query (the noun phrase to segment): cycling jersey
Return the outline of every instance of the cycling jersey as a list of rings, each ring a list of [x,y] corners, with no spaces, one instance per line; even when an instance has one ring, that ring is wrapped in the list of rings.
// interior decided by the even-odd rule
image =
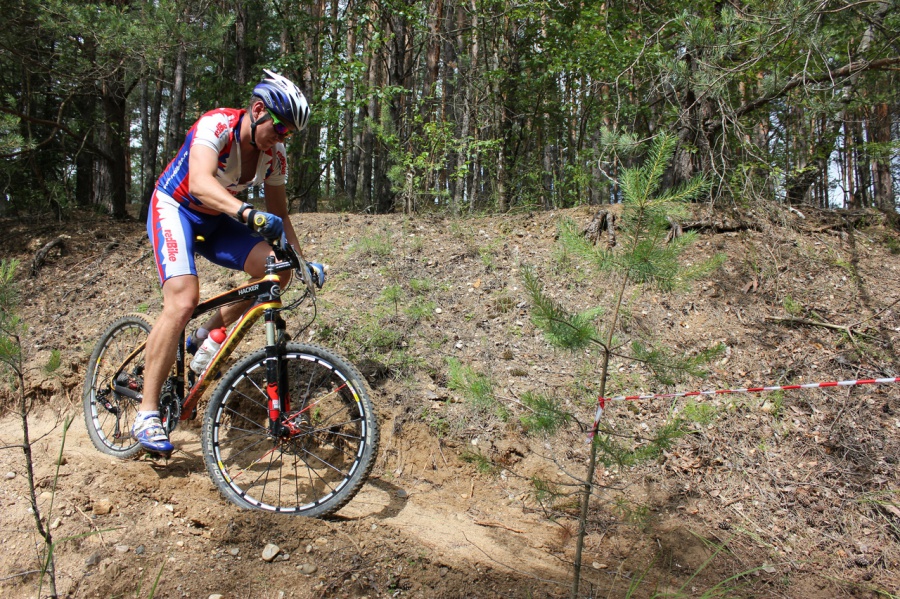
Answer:
[[[286,181],[286,162],[284,145],[278,142],[268,151],[260,152],[256,170],[252,179],[241,184],[240,127],[247,110],[220,108],[206,113],[191,127],[181,148],[159,178],[151,200],[147,223],[148,235],[151,241],[161,283],[175,276],[197,274],[194,258],[194,253],[199,253],[216,264],[243,271],[245,261],[254,247],[264,239],[231,216],[207,207],[189,192],[189,153],[194,144],[202,144],[218,152],[218,167],[215,178],[225,189],[235,195],[247,188],[264,182],[268,186],[283,186]],[[199,242],[196,236],[202,236],[204,240]]]
[[[195,144],[202,144],[218,152],[218,167],[215,177],[222,186],[234,195],[249,187],[263,183],[274,186],[283,186],[286,181],[286,162],[285,149],[283,143],[276,143],[270,150],[260,153],[254,178],[241,184],[240,127],[242,118],[247,114],[246,110],[221,108],[206,113],[191,127],[181,148],[159,178],[156,188],[185,206],[197,211],[212,214],[220,213],[203,206],[202,202],[190,194],[188,165],[190,148]]]

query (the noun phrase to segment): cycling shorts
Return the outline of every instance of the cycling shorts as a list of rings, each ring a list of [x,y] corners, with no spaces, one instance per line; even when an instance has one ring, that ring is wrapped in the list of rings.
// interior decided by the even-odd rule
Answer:
[[[152,244],[161,284],[176,276],[197,274],[194,258],[196,252],[215,264],[237,270],[244,270],[244,265],[252,249],[264,239],[243,224],[224,214],[210,215],[194,211],[182,205],[165,193],[155,190],[151,200],[147,223],[147,231]],[[203,236],[203,241],[196,240],[198,236]]]

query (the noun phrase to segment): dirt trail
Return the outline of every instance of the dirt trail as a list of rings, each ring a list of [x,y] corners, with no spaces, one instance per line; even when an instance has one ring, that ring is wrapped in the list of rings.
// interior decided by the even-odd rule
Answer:
[[[494,582],[499,597],[520,586],[519,575],[526,577],[523,588],[539,589],[532,576],[565,581],[565,567],[541,548],[559,533],[535,515],[523,516],[521,508],[501,500],[502,491],[478,484],[484,499],[472,498],[475,478],[460,476],[454,483],[437,485],[426,477],[375,477],[330,523],[242,512],[224,502],[207,477],[196,430],[177,430],[172,437],[178,449],[167,463],[139,460],[120,461],[101,454],[92,446],[79,415],[67,434],[50,523],[56,540],[90,531],[95,534],[61,544],[56,554],[60,593],[76,597],[135,592],[165,564],[162,586],[156,597],[184,596],[203,597],[217,592],[240,597],[276,597],[268,578],[292,575],[296,580],[280,588],[290,597],[320,596],[326,585],[316,575],[304,575],[297,569],[314,565],[317,573],[348,568],[346,563],[364,559],[368,569],[385,570],[395,587],[427,596],[445,596],[442,581],[452,572]],[[2,557],[6,577],[20,572],[20,566],[34,561],[36,540],[28,509],[22,465],[18,452],[0,452],[0,472],[16,472],[15,478],[5,478],[0,489],[4,507],[0,515],[0,529],[12,534]],[[35,450],[41,511],[50,510],[55,458],[63,439],[59,415],[47,409],[31,419]],[[0,581],[4,596],[30,596],[37,574]],[[10,446],[21,437],[21,423],[10,415],[0,420],[0,444]],[[273,541],[291,555],[287,561],[267,564],[259,559],[264,545]],[[388,591],[378,579],[364,582],[377,597]],[[250,522],[260,526],[246,539],[234,530],[246,529]],[[218,572],[226,561],[227,580]]]
[[[28,259],[47,242],[64,234],[63,253],[50,255],[37,278],[22,278],[30,397],[37,405],[31,415],[41,510],[48,510],[64,413],[76,417],[68,436],[49,525],[59,543],[56,550],[59,591],[69,597],[147,597],[158,573],[157,597],[485,597],[567,597],[576,524],[573,480],[584,471],[588,447],[575,425],[549,438],[529,435],[520,420],[524,392],[553,393],[583,421],[590,420],[596,390],[596,358],[553,351],[531,323],[518,267],[533,264],[557,301],[581,310],[609,301],[608,285],[560,249],[553,238],[561,216],[587,223],[590,210],[456,221],[328,214],[295,216],[307,256],[330,265],[316,323],[302,335],[352,358],[369,376],[383,435],[373,477],[354,500],[328,522],[241,511],[218,496],[200,456],[199,421],[183,423],[172,437],[178,451],[166,464],[145,459],[120,462],[96,452],[84,431],[80,395],[87,356],[103,328],[118,315],[136,311],[158,315],[160,296],[142,225],[83,219],[27,227],[8,221],[0,255]],[[873,597],[900,589],[900,473],[900,392],[894,386],[687,402],[616,405],[604,417],[634,444],[679,413],[690,419],[690,430],[653,462],[603,469],[586,541],[583,597],[690,597],[722,591],[728,596],[821,599],[844,596]],[[686,294],[641,293],[629,305],[628,329],[653,332],[669,346],[694,351],[722,342],[727,348],[705,381],[685,380],[678,390],[895,375],[900,313],[892,306],[900,276],[896,231],[873,215],[869,229],[849,233],[831,220],[702,237],[688,260],[724,253],[729,259],[716,275]],[[6,538],[0,558],[0,597],[36,597],[37,538],[26,500],[21,450],[0,451],[0,533]],[[479,408],[450,386],[448,370],[453,360],[489,378],[497,404]],[[610,394],[660,390],[649,373],[633,363],[617,361]],[[841,324],[866,322],[851,342],[825,327],[776,324],[786,305],[799,306],[803,317]],[[221,293],[241,277],[201,261],[202,295]],[[0,418],[0,446],[21,443],[20,423],[9,411]],[[267,543],[279,545],[281,555],[269,564],[260,558]],[[56,354],[61,365],[52,373],[44,369]],[[27,234],[35,236],[28,246],[14,242]]]

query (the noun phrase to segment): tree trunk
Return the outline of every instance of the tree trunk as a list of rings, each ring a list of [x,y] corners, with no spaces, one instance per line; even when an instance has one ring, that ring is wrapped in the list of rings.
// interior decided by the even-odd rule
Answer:
[[[880,153],[874,161],[873,166],[874,173],[873,178],[874,205],[881,210],[896,210],[891,169],[891,159],[888,152]],[[870,120],[869,127],[870,134],[874,142],[887,145],[891,140],[891,112],[890,105],[886,103],[880,103],[874,107],[874,119]]]
[[[126,169],[126,156],[125,147],[127,138],[126,125],[126,103],[120,71],[116,71],[101,83],[101,101],[104,117],[104,144],[107,157],[100,160],[100,168],[104,175],[101,179],[106,183],[105,196],[108,200],[110,213],[114,218],[121,219],[127,218]]]
[[[95,127],[88,125],[83,132],[84,140],[77,152],[75,159],[76,170],[75,183],[75,201],[78,206],[86,207],[94,204],[94,172],[95,154],[86,149],[96,144]],[[94,97],[85,95],[77,101],[79,113],[86,123],[91,123],[96,121],[95,102]]]
[[[235,69],[235,83],[239,86],[245,86],[248,81],[248,74],[246,36],[248,17],[246,3],[239,1],[234,3],[235,27],[235,46],[234,55],[236,60]]]
[[[142,83],[142,144],[143,157],[142,164],[142,180],[140,222],[146,221],[149,209],[149,205],[159,172],[158,165],[159,130],[162,99],[162,81],[160,76],[162,72],[163,62],[161,58],[158,63],[152,98],[149,97],[149,86],[146,80]],[[145,89],[147,93],[148,98],[143,98]]]
[[[185,74],[186,54],[184,44],[179,44],[176,55],[173,86],[171,92],[171,99],[169,113],[169,123],[166,138],[164,162],[170,160],[178,149],[183,141],[185,133],[183,126],[185,108],[184,104],[185,94]]]

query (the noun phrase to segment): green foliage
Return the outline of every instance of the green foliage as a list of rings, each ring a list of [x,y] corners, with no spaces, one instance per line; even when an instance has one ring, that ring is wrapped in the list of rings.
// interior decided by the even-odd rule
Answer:
[[[707,402],[698,402],[690,401],[681,409],[681,418],[688,422],[693,422],[702,425],[706,425],[712,422],[717,416],[717,407]]]
[[[20,319],[15,313],[19,306],[19,290],[14,278],[19,264],[17,260],[2,259],[0,263],[0,364],[18,373],[22,370],[22,357],[19,336],[24,330],[24,325]]]
[[[784,391],[776,391],[767,395],[763,404],[775,420],[780,420],[784,414]]]
[[[598,448],[598,458],[607,466],[617,465],[621,467],[632,466],[658,457],[665,451],[671,449],[675,442],[689,432],[684,419],[676,418],[667,422],[656,431],[652,437],[638,437],[638,443],[630,443],[635,435],[625,435],[610,429],[608,424],[603,424],[594,439],[594,443]],[[629,438],[629,443],[624,440]]]
[[[417,278],[411,278],[408,283],[410,288],[414,294],[421,295],[425,294],[431,291],[433,287],[433,283],[430,279],[424,278],[421,279]]]
[[[552,435],[571,420],[572,414],[562,408],[562,402],[557,398],[529,391],[522,394],[521,402],[529,411],[520,416],[520,421],[527,432],[535,434]]]
[[[396,315],[399,311],[399,303],[402,296],[402,288],[398,285],[389,285],[382,290],[381,295],[381,300],[394,306],[394,311]]]
[[[457,358],[448,358],[448,387],[452,390],[460,392],[468,403],[477,411],[484,413],[498,408],[498,403],[494,395],[493,382],[487,375],[478,372],[469,366],[463,365]]]
[[[885,234],[882,238],[883,243],[888,249],[892,255],[900,254],[900,241],[894,236],[889,234]]]
[[[404,336],[402,332],[393,327],[382,324],[377,317],[373,317],[359,324],[348,329],[344,346],[348,353],[354,358],[362,358],[368,355],[380,355],[392,351],[399,346]]]
[[[451,429],[450,423],[446,417],[440,415],[430,408],[426,406],[421,411],[420,417],[429,427],[439,439],[446,437],[449,433]]]
[[[783,298],[783,306],[786,312],[793,316],[800,316],[804,312],[804,308],[802,304],[794,300],[788,295]]]
[[[44,370],[47,374],[51,374],[57,370],[58,370],[61,364],[61,354],[59,350],[53,349],[49,358],[47,362],[44,366]]]
[[[482,454],[480,451],[464,450],[459,457],[463,461],[474,465],[477,471],[483,474],[494,474],[498,469],[496,465],[491,462],[489,458]]]
[[[522,266],[522,276],[525,287],[531,298],[533,305],[531,313],[531,320],[537,327],[543,331],[545,336],[552,344],[565,349],[576,350],[585,348],[599,339],[599,333],[593,323],[596,318],[604,312],[603,308],[598,307],[576,314],[569,313],[558,303],[544,293],[542,285],[533,268],[526,266]]]
[[[613,351],[619,347],[614,336],[617,328],[631,320],[625,300],[629,284],[635,283],[665,291],[687,288],[691,281],[712,271],[723,259],[718,257],[687,268],[681,265],[681,256],[697,236],[693,234],[672,235],[672,223],[686,218],[686,203],[706,192],[711,187],[705,178],[697,177],[671,188],[663,188],[663,180],[677,141],[669,134],[659,134],[653,142],[642,166],[626,169],[620,179],[623,196],[621,215],[616,221],[620,243],[615,247],[589,242],[573,222],[565,220],[560,224],[559,238],[566,255],[586,261],[598,271],[618,275],[619,283],[613,298],[614,308],[607,313],[599,306],[581,313],[571,313],[546,293],[534,269],[522,267],[522,279],[532,302],[531,320],[553,345],[575,351],[596,345],[601,351],[601,375],[599,395],[606,394]],[[633,434],[615,433],[604,421],[594,439],[581,504],[576,555],[580,556],[588,517],[590,497],[597,460],[608,465],[628,466],[657,457],[686,432],[685,422],[677,417],[663,425],[650,437],[639,437],[635,444]],[[630,344],[631,358],[646,365],[660,382],[670,385],[687,376],[704,376],[701,366],[723,352],[722,345],[689,356],[679,355],[657,343],[634,337]],[[551,427],[564,420],[556,406],[535,402],[540,408],[533,419],[538,426]],[[601,313],[608,317],[605,339],[601,339],[593,322]],[[577,596],[581,563],[577,560],[572,596]]]
[[[652,372],[655,379],[662,385],[672,385],[684,381],[686,377],[705,377],[707,373],[703,366],[723,355],[726,347],[721,343],[711,348],[704,349],[691,356],[679,356],[669,348],[657,345],[650,347],[640,340],[636,340],[631,343],[632,357],[636,360],[645,364]]]
[[[722,263],[724,257],[718,256],[687,268],[680,266],[679,258],[696,239],[696,234],[690,233],[672,238],[669,233],[673,221],[685,220],[687,203],[708,191],[710,184],[706,178],[696,177],[674,188],[661,190],[662,181],[675,146],[675,137],[662,134],[655,139],[643,167],[625,169],[621,182],[624,198],[622,215],[617,224],[622,241],[621,248],[607,248],[604,244],[592,245],[584,236],[574,222],[567,220],[560,224],[560,240],[567,251],[591,262],[602,271],[612,270],[631,281],[650,284],[666,291],[688,287],[690,282],[708,274]]]
[[[391,255],[393,248],[390,233],[373,233],[375,234],[365,236],[358,240],[352,247],[352,251],[358,252],[362,255],[368,255],[377,258],[385,258]]]
[[[435,302],[418,299],[414,301],[404,310],[413,322],[418,322],[422,320],[428,320],[434,317],[434,311],[436,307]]]

